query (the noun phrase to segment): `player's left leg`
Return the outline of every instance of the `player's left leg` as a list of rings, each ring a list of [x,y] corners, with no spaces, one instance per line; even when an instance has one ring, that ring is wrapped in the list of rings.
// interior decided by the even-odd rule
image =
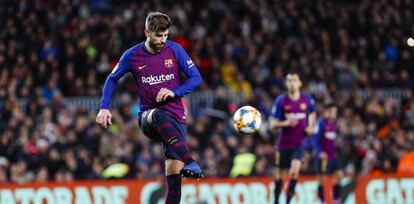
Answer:
[[[329,162],[328,159],[316,159],[315,164],[315,171],[318,175],[319,180],[318,191],[318,196],[321,202],[321,203],[325,203],[324,190],[324,186],[325,176],[330,173],[328,162]]]
[[[325,202],[324,191],[324,183],[326,175],[330,173],[328,162],[329,162],[328,159],[316,159],[315,164],[315,171],[318,175],[319,180],[318,191],[318,196],[322,204],[327,203]]]
[[[287,192],[287,203],[290,203],[290,201],[293,197],[295,193],[295,189],[299,175],[300,171],[301,164],[301,160],[295,159],[294,158],[291,162],[291,167],[289,171],[290,177],[290,179]]]
[[[295,189],[299,175],[301,166],[301,160],[303,157],[304,153],[304,149],[302,148],[298,148],[293,152],[292,157],[291,164],[289,172],[290,176],[290,179],[288,187],[287,196],[287,203],[290,203],[290,201],[293,197],[295,193]]]
[[[165,162],[165,171],[166,173],[168,190],[165,202],[165,204],[178,204],[180,203],[181,193],[181,182],[182,178],[180,172],[181,169],[183,168],[184,164],[182,161],[175,159],[166,159]]]
[[[318,191],[318,196],[321,202],[321,203],[325,203],[324,195],[324,191],[323,184],[325,180],[325,175],[319,174],[318,176],[319,180]]]
[[[340,164],[339,159],[336,159],[332,160],[332,168],[334,172],[333,183],[333,194],[334,198],[333,204],[337,204],[341,203],[341,197],[340,199],[341,189],[341,183],[340,185],[341,180],[343,177],[343,172],[341,168],[340,169]]]

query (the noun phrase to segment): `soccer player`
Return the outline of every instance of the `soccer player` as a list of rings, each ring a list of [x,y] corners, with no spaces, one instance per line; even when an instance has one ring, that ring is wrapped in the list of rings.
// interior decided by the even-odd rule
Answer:
[[[270,128],[281,128],[281,132],[276,146],[275,161],[276,166],[275,171],[275,187],[274,192],[275,204],[279,203],[279,196],[282,190],[282,179],[287,175],[287,171],[289,168],[290,179],[287,192],[287,203],[289,203],[294,194],[297,181],[300,172],[301,160],[304,154],[304,140],[307,135],[311,135],[315,124],[316,116],[314,100],[309,94],[303,93],[300,90],[302,83],[298,73],[290,73],[286,75],[285,84],[288,92],[282,94],[276,98],[272,108],[270,120]]]
[[[314,154],[316,158],[316,171],[319,175],[320,183],[318,187],[318,195],[322,203],[326,203],[325,202],[323,194],[324,190],[322,184],[324,180],[324,175],[334,173],[333,188],[334,202],[333,200],[333,204],[340,203],[340,181],[342,177],[343,173],[340,167],[340,162],[337,156],[336,151],[335,141],[337,134],[336,122],[337,112],[337,107],[332,103],[327,103],[324,107],[323,116],[318,119],[317,124],[317,129],[316,133],[312,136],[312,142],[314,150]]]
[[[178,43],[167,40],[171,23],[170,17],[165,14],[157,12],[150,12],[146,18],[145,27],[145,31],[146,40],[132,47],[124,52],[116,66],[107,78],[103,89],[102,98],[100,105],[100,110],[95,121],[105,128],[111,124],[110,101],[119,79],[128,72],[132,73],[138,88],[138,95],[140,99],[140,107],[141,111],[138,115],[138,119],[140,127],[144,134],[151,139],[161,141],[163,146],[165,157],[165,171],[167,179],[168,191],[166,199],[166,203],[171,204],[179,203],[181,196],[181,177],[194,178],[199,178],[203,177],[203,172],[193,159],[186,143],[186,122],[181,97],[191,92],[202,83],[202,79],[197,68],[186,52]],[[180,81],[180,77],[181,71],[188,77],[181,85]]]

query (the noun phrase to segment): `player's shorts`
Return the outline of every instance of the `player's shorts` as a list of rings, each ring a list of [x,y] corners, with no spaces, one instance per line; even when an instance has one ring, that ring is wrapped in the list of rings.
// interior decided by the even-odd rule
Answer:
[[[298,148],[286,149],[279,150],[281,149],[277,149],[275,155],[275,166],[281,169],[289,169],[290,167],[291,161],[294,159],[298,160],[302,160],[302,159],[304,155],[304,148],[302,147]]]
[[[331,174],[341,169],[341,163],[338,157],[334,159],[329,159],[325,161],[324,161],[320,159],[316,159],[315,164],[315,170],[317,174]]]
[[[171,146],[163,140],[155,124],[156,123],[150,124],[148,122],[148,118],[150,110],[159,111],[158,109],[150,109],[139,114],[138,119],[139,126],[144,135],[151,139],[151,140],[158,141],[162,142],[163,152],[164,150],[165,159],[175,159],[179,160],[180,159],[178,155],[174,152]],[[184,138],[185,142],[187,139],[187,131],[186,124],[183,124],[178,122],[174,119],[169,116],[169,115],[166,114],[162,116],[165,117],[169,117],[171,122],[176,124],[171,125],[174,127],[177,127],[177,132],[179,132],[180,136]],[[152,113],[152,114],[154,118],[154,114]]]

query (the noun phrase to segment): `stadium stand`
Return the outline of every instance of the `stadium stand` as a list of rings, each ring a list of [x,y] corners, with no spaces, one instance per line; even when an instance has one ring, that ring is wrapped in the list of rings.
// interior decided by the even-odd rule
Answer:
[[[205,82],[197,92],[185,98],[188,112],[189,145],[208,177],[230,177],[234,157],[242,150],[254,154],[256,161],[250,175],[271,176],[273,148],[277,133],[266,129],[266,119],[260,132],[253,136],[237,136],[230,128],[229,118],[239,105],[249,104],[255,106],[267,117],[274,97],[284,90],[283,77],[288,70],[299,70],[305,80],[305,89],[313,94],[318,104],[332,100],[340,106],[339,130],[340,136],[338,149],[347,174],[366,174],[396,172],[400,157],[414,150],[414,75],[412,50],[406,44],[407,39],[413,32],[413,4],[406,0],[392,1],[326,1],[322,0],[300,1],[240,1],[222,0],[200,1],[175,1],[167,0],[139,3],[135,1],[103,0],[84,1],[20,0],[10,2],[0,1],[0,137],[0,182],[23,183],[27,182],[68,181],[75,179],[100,179],[106,167],[116,163],[126,163],[131,169],[125,178],[160,178],[163,174],[163,158],[161,147],[152,143],[140,133],[135,118],[138,111],[135,87],[131,78],[126,78],[120,83],[113,106],[114,124],[108,129],[102,129],[94,123],[101,91],[105,78],[125,49],[144,40],[144,17],[149,11],[158,10],[173,16],[174,23],[170,38],[180,43],[191,55],[201,72]],[[313,174],[312,156],[308,150],[303,167],[303,173]]]

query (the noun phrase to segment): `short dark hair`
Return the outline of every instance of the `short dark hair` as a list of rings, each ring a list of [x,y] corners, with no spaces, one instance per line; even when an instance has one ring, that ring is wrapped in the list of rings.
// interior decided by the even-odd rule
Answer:
[[[337,107],[335,103],[331,101],[329,102],[324,103],[324,108],[327,109],[333,108]]]
[[[172,23],[171,18],[167,15],[163,13],[157,12],[151,12],[147,15],[145,23],[145,28],[150,31],[155,32],[161,32],[166,30],[169,29]]]
[[[287,72],[285,76],[287,78],[290,74],[290,76],[297,75],[300,80],[302,79],[301,73],[297,71],[291,70]]]

